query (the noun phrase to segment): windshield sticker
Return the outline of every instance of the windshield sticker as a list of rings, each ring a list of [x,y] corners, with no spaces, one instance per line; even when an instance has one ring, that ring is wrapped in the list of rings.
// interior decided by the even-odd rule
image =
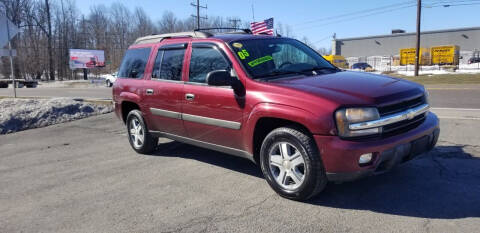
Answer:
[[[260,64],[264,63],[268,61],[273,60],[272,56],[266,55],[268,56],[266,56],[259,58],[256,59],[252,61],[248,62],[248,64],[250,67],[254,67]]]
[[[233,43],[233,46],[237,48],[242,48],[243,46],[243,44],[236,42],[237,43]]]
[[[247,57],[249,57],[249,54],[246,49],[242,49],[241,51],[237,52],[237,53],[240,58],[241,59],[243,60]]]

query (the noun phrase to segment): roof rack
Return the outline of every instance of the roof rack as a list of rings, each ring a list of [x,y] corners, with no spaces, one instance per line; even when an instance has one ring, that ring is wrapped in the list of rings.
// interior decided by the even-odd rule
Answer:
[[[236,30],[234,31],[229,32],[225,32],[223,33],[236,34],[252,34],[252,31],[249,29],[243,29],[232,27],[213,27],[211,28],[201,28],[193,30],[195,31],[200,31],[217,30]]]
[[[213,36],[213,34],[206,32],[199,31],[195,30],[196,31],[183,32],[154,35],[147,36],[138,38],[134,43],[135,44],[157,43],[163,40],[163,39],[174,38],[188,37],[195,38],[207,38]]]

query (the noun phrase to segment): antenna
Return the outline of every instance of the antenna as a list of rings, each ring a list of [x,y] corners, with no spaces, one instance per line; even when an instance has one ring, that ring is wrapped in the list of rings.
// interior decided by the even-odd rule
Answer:
[[[209,19],[205,16],[206,17],[201,17],[200,14],[200,8],[207,9],[207,5],[204,6],[200,5],[200,0],[197,0],[196,3],[197,4],[191,3],[190,4],[191,6],[196,7],[196,15],[191,15],[191,16],[196,18],[197,22],[197,29],[201,28],[200,27],[200,19],[206,19],[204,20]]]

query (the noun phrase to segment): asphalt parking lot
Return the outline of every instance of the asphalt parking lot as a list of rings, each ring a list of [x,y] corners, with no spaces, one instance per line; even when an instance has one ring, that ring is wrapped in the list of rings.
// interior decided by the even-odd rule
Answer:
[[[111,113],[72,122],[0,136],[0,232],[246,232],[476,232],[480,227],[480,139],[478,132],[480,121],[480,112],[470,111],[469,118],[459,116],[456,110],[440,109],[441,115],[451,116],[441,120],[442,133],[438,145],[434,151],[395,169],[389,173],[349,183],[328,185],[325,191],[312,200],[304,203],[284,199],[275,194],[263,179],[260,171],[251,161],[162,139],[154,156],[137,155],[129,146],[123,125]]]

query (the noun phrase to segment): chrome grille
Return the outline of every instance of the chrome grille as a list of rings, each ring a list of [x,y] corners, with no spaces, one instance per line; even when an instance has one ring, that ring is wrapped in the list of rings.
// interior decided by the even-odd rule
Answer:
[[[382,136],[385,137],[396,135],[406,132],[415,128],[422,124],[426,117],[426,113],[413,117],[415,118],[406,120],[383,126]],[[378,109],[381,117],[393,114],[411,109],[426,103],[426,99],[424,95],[412,99],[393,104],[379,107]]]
[[[421,105],[426,103],[426,100],[424,95],[408,100],[407,100],[397,103],[389,105],[383,106],[378,107],[378,109],[380,116],[384,116],[389,115],[407,110]]]

